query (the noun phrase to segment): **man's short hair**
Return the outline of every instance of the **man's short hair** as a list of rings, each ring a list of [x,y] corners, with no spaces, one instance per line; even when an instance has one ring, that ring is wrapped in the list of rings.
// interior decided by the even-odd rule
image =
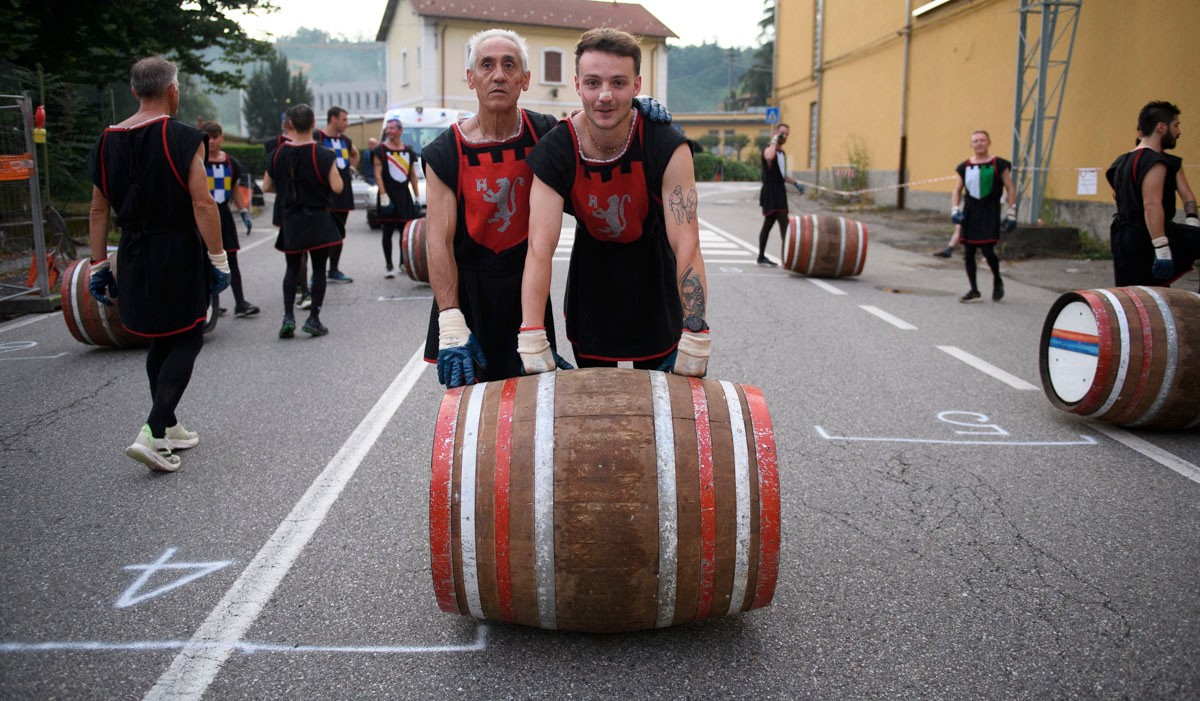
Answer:
[[[217,121],[207,121],[199,128],[210,137],[210,139],[221,137],[223,134],[222,126]]]
[[[287,119],[291,124],[294,130],[299,133],[309,132],[313,129],[315,121],[315,114],[309,105],[301,103],[290,107],[285,114]]]
[[[331,122],[335,119],[340,118],[341,115],[349,112],[347,110],[338,106],[331,106],[327,112],[327,121]]]
[[[972,136],[975,134],[983,134],[990,142],[990,133],[986,130],[981,129],[977,129],[972,132]]]
[[[149,99],[165,97],[168,86],[177,82],[178,70],[176,65],[161,56],[151,56],[138,61],[132,66],[130,84],[136,96],[140,99]]]
[[[788,128],[790,132],[790,126],[786,123],[782,123],[782,122],[778,124],[777,124],[775,128],[775,131],[777,131],[781,128]]]
[[[640,41],[633,35],[623,31],[611,28],[597,28],[585,32],[581,37],[575,49],[575,66],[577,74],[581,56],[588,51],[595,51],[613,54],[622,57],[628,57],[633,59],[635,76],[640,75],[641,53]]]
[[[477,69],[478,58],[476,52],[477,47],[483,42],[489,39],[499,37],[509,40],[517,47],[523,73],[529,73],[528,44],[522,36],[511,30],[496,28],[492,28],[476,33],[468,39],[467,48],[469,64],[467,68],[473,72]]]
[[[1172,121],[1182,113],[1176,105],[1166,101],[1153,101],[1146,104],[1139,113],[1138,120],[1138,132],[1144,136],[1152,135],[1158,123],[1164,123],[1169,126]]]

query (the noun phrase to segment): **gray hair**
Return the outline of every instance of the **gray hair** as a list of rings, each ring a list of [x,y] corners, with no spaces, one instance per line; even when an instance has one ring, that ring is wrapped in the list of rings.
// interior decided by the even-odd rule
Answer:
[[[529,67],[528,46],[526,40],[514,31],[496,28],[479,31],[468,39],[467,48],[469,63],[468,69],[474,71],[477,65],[476,50],[479,44],[488,39],[498,37],[504,38],[510,41],[517,47],[521,62],[522,72],[529,73]]]
[[[177,84],[178,70],[175,64],[160,56],[152,56],[138,61],[132,66],[130,84],[136,96],[140,99],[160,98],[166,96],[167,88],[172,84]]]

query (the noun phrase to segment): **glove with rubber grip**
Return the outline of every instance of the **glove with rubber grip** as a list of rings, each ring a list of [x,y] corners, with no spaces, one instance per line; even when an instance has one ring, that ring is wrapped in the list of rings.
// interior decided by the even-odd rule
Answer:
[[[1174,271],[1174,267],[1167,237],[1162,236],[1152,239],[1155,250],[1155,261],[1152,268],[1152,274],[1155,278],[1162,279],[1166,279],[1171,277]]]
[[[538,374],[557,370],[569,370],[575,368],[551,348],[544,326],[535,328],[523,328],[519,331],[517,349],[522,361],[524,375]]]
[[[952,207],[951,218],[952,223],[956,224],[960,224],[965,221],[965,217],[960,207]]]
[[[224,250],[218,254],[208,253],[212,278],[210,289],[211,295],[216,295],[228,288],[231,282],[231,272],[228,261],[228,255]]]
[[[246,228],[246,235],[249,236],[252,229],[252,225],[250,217],[247,211],[243,210],[240,214],[243,222]]]
[[[658,369],[664,372],[670,372],[674,374],[695,377],[704,377],[707,372],[707,364],[711,354],[711,336],[708,331],[694,332],[684,330],[676,349],[663,363]]]
[[[634,107],[651,122],[667,124],[671,123],[672,119],[671,113],[660,103],[654,97],[643,95],[634,98],[633,103]]]
[[[1003,232],[1009,233],[1015,230],[1017,222],[1016,211],[1016,207],[1011,205],[1008,209],[1001,226]]]
[[[448,308],[439,313],[439,349],[437,363],[439,382],[449,389],[475,383],[477,379],[476,368],[486,369],[487,361],[481,348],[471,332],[460,309],[456,308]]]
[[[112,272],[110,261],[106,259],[98,263],[94,263],[89,266],[89,293],[99,302],[107,306],[113,306],[113,300],[118,296],[115,278]]]

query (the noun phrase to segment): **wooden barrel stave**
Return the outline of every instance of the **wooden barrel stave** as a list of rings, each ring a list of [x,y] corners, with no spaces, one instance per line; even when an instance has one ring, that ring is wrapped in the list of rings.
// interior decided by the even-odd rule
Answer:
[[[1063,410],[1118,425],[1164,429],[1193,428],[1200,424],[1200,398],[1195,397],[1194,387],[1200,386],[1200,294],[1167,288],[1129,287],[1077,291],[1062,295],[1051,308],[1044,325],[1040,350],[1040,367],[1044,390],[1052,404]],[[1080,382],[1087,386],[1080,396]]]
[[[428,256],[428,251],[426,235],[426,218],[418,218],[405,223],[401,239],[401,246],[404,253],[404,266],[406,274],[412,281],[429,283]]]
[[[783,266],[793,272],[812,277],[836,278],[860,275],[864,267],[868,244],[868,229],[865,223],[845,218],[823,215],[796,215],[789,218],[789,223],[783,244]]]
[[[131,334],[121,323],[119,312],[119,299],[115,299],[113,306],[103,305],[92,297],[89,290],[89,262],[84,258],[71,263],[62,279],[60,290],[64,318],[70,334],[84,344],[118,347],[143,347],[149,345],[150,339]],[[115,273],[115,257],[113,263]]]
[[[646,372],[609,369],[578,371],[496,382],[448,392],[440,410],[435,440],[430,516],[435,591],[442,610],[546,628],[603,632],[647,629],[724,615],[769,604],[778,567],[778,485],[772,432],[761,394],[753,388]],[[650,409],[648,383],[669,387],[656,409]],[[552,427],[553,436],[538,454],[537,427]],[[505,435],[505,420],[511,425],[511,448],[485,437]],[[540,456],[551,463],[552,478],[536,470]],[[730,406],[742,417],[738,431],[730,429]],[[669,425],[674,440],[656,443],[655,436]],[[549,391],[549,409],[538,410],[538,397]],[[740,439],[741,457],[732,456]]]

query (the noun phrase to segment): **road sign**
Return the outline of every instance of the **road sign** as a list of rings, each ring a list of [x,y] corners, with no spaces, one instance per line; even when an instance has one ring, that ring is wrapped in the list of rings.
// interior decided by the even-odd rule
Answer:
[[[780,111],[778,107],[766,107],[765,120],[767,124],[776,124],[780,122]]]

